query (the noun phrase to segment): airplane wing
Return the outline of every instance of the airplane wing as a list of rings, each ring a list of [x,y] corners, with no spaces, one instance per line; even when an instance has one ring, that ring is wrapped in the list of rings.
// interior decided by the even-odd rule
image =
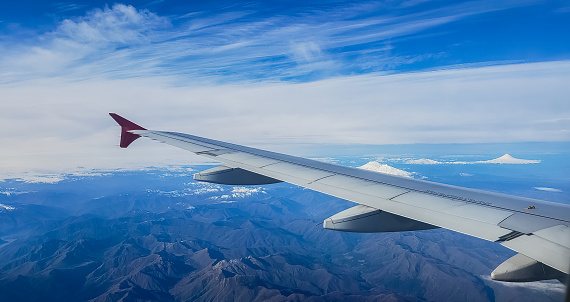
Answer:
[[[110,114],[122,127],[121,147],[125,148],[139,137],[145,137],[178,147],[220,162],[221,166],[195,174],[196,180],[225,184],[242,185],[266,184],[280,182],[286,182],[355,202],[357,206],[336,214],[324,221],[323,226],[328,229],[355,232],[386,232],[420,230],[440,227],[498,243],[519,253],[499,266],[491,275],[494,280],[521,282],[551,279],[565,280],[570,272],[570,206],[561,204],[459,187],[336,165],[180,133],[148,130],[112,113]]]

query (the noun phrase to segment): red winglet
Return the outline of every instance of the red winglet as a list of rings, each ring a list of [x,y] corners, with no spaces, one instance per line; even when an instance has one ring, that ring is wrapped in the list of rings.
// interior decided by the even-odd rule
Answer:
[[[109,113],[110,116],[121,126],[122,130],[121,134],[120,147],[122,148],[126,148],[135,140],[141,136],[127,131],[134,130],[148,130],[118,115],[114,113]]]

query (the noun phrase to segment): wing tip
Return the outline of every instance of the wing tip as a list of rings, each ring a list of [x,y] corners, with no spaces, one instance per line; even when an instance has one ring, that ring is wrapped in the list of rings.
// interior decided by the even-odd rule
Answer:
[[[126,128],[127,131],[134,130],[148,130],[145,128],[141,127],[141,126],[134,123],[115,113],[109,113],[109,114],[121,127]]]
[[[130,121],[115,113],[108,113],[121,127],[121,131],[120,148],[126,148],[133,142],[141,136],[128,131],[135,130],[148,130]]]

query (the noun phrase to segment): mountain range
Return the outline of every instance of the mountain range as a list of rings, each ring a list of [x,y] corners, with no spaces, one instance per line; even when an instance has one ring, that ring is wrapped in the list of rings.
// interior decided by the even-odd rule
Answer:
[[[36,184],[5,180],[3,186],[15,193],[0,195],[0,203],[9,206],[0,212],[0,296],[5,301],[344,301],[561,301],[564,286],[556,281],[536,282],[530,285],[495,282],[488,278],[491,270],[515,253],[498,245],[442,229],[396,233],[360,234],[338,232],[322,229],[321,220],[354,205],[350,202],[286,184],[249,187],[233,187],[192,182],[188,172],[155,171],[117,172],[96,176],[71,178],[55,184]]]

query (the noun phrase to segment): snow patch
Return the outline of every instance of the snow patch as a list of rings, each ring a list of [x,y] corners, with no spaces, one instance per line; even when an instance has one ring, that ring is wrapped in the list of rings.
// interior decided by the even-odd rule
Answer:
[[[222,203],[232,203],[237,202],[237,199],[241,199],[252,196],[258,194],[267,194],[261,187],[254,188],[240,187],[233,187],[231,192],[229,194],[225,194],[218,196],[214,196],[207,198],[211,200],[216,200]]]
[[[231,200],[232,195],[224,194],[225,195],[217,196],[213,196],[208,199],[215,200],[219,201],[219,203],[234,203],[238,201],[236,200]]]
[[[165,191],[159,190],[147,189],[146,192],[150,194],[154,194],[163,195],[171,197],[180,197],[184,196],[193,195],[193,193],[191,192],[184,192],[187,190],[179,191],[176,190],[172,191]]]
[[[192,188],[186,188],[182,190],[165,191],[161,190],[151,189],[147,189],[146,192],[152,194],[156,194],[165,195],[173,197],[181,197],[185,196],[198,195],[213,194],[218,193],[224,191],[222,186],[211,184],[193,183],[189,183],[194,186],[198,186],[199,187],[194,189]]]
[[[194,194],[198,195],[207,194],[216,193],[222,190],[220,187],[216,186],[209,186],[193,190]]]
[[[402,170],[389,166],[385,164],[381,164],[375,161],[371,161],[371,162],[357,168],[388,174],[407,177],[412,177],[413,173]]]
[[[191,210],[195,209],[195,207],[189,204],[183,202],[179,202],[174,205],[178,207],[179,208],[181,208],[187,210]]]
[[[546,187],[534,187],[534,189],[543,191],[552,192],[563,192],[562,190],[554,188]]]
[[[243,198],[254,195],[255,194],[262,193],[266,193],[260,187],[256,188],[238,187],[233,187],[231,196],[234,198]]]

